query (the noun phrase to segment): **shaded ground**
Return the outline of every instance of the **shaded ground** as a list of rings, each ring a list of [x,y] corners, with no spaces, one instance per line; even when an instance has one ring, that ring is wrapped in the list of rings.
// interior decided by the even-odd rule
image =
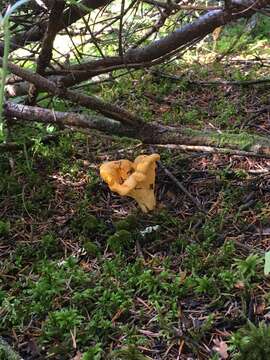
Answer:
[[[118,359],[140,359],[139,353],[149,359],[219,359],[222,346],[230,345],[229,354],[232,359],[242,345],[237,330],[245,326],[248,320],[256,324],[262,320],[269,321],[269,281],[263,274],[263,254],[270,246],[270,159],[202,153],[184,153],[174,149],[156,147],[162,162],[203,206],[205,212],[201,212],[159,168],[157,174],[157,189],[158,207],[152,214],[143,215],[132,200],[112,194],[98,176],[98,168],[103,160],[125,158],[134,159],[139,153],[151,153],[150,149],[135,142],[104,137],[100,139],[90,136],[67,133],[46,146],[38,142],[33,148],[17,154],[3,153],[0,158],[1,179],[0,186],[0,334],[26,359],[105,359],[111,357]],[[147,79],[127,98],[128,87],[113,95],[119,103],[137,108],[160,121],[183,123],[201,128],[245,130],[265,134],[270,132],[268,101],[268,86],[243,88],[230,86],[204,87],[175,82],[160,78]],[[27,136],[34,136],[36,130],[29,128]],[[218,73],[213,69],[209,74],[210,79]],[[20,134],[23,130],[16,128],[13,133]]]

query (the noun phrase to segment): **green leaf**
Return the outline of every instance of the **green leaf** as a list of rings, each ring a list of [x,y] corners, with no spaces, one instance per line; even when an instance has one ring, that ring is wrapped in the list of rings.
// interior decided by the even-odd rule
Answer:
[[[265,253],[265,259],[264,270],[264,274],[267,275],[270,273],[270,251],[269,251]]]

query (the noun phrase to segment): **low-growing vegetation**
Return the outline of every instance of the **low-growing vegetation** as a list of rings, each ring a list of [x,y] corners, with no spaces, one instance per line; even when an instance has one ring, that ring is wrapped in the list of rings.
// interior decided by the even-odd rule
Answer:
[[[181,59],[147,70],[114,70],[115,80],[86,85],[87,92],[139,114],[147,124],[155,123],[183,128],[183,134],[191,138],[207,136],[213,147],[172,144],[145,144],[139,139],[85,130],[78,133],[76,127],[51,124],[13,122],[5,124],[4,139],[0,146],[0,359],[10,359],[1,341],[8,344],[25,360],[53,359],[58,360],[142,359],[187,360],[225,359],[266,360],[270,357],[269,305],[269,276],[265,270],[265,253],[269,251],[270,230],[270,166],[269,153],[250,152],[259,144],[268,147],[267,138],[270,130],[267,81],[253,84],[247,82],[268,76],[269,64],[265,59],[269,54],[269,18],[255,23],[242,20],[230,27],[224,27],[213,44],[211,35],[184,53]],[[103,161],[125,159],[134,160],[137,155],[160,153],[161,163],[157,166],[156,183],[157,206],[153,212],[143,213],[131,197],[121,197],[112,192],[100,177],[99,168]],[[40,92],[37,96],[37,103],[56,112],[69,111],[72,105],[67,100]],[[115,44],[110,45],[106,33],[106,52],[112,54]],[[92,110],[77,108],[73,112],[93,115]],[[91,45],[85,43],[81,50],[92,50]],[[70,60],[74,63],[78,56],[73,53]],[[34,64],[25,62],[28,69]],[[170,20],[166,32],[174,22]]]

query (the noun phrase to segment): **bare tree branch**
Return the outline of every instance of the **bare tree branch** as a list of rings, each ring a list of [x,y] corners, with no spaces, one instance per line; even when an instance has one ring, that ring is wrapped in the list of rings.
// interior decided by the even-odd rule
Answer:
[[[173,10],[173,9],[177,10],[192,11],[207,11],[221,9],[221,7],[220,6],[216,6],[194,5],[188,5],[178,4],[173,2],[169,2],[165,3],[164,1],[152,0],[143,0],[143,2],[153,5],[157,7],[163,8],[169,10]]]
[[[241,17],[250,16],[255,10],[249,6],[249,10],[242,12],[243,8],[246,9],[245,3],[241,1],[237,1],[237,6],[234,1],[234,7],[233,11],[229,13],[224,9],[211,11],[201,16],[197,20],[182,27],[162,38],[153,42],[146,46],[139,48],[131,48],[122,56],[108,57],[103,59],[95,60],[81,64],[72,66],[67,69],[71,74],[63,76],[62,82],[63,86],[70,86],[80,82],[85,81],[93,76],[121,68],[136,68],[145,66],[145,64],[151,65],[152,62],[199,38],[201,38],[212,32],[218,27],[222,26]],[[264,7],[270,4],[270,0],[263,0],[256,3],[256,8]]]
[[[68,100],[72,102],[93,110],[97,110],[104,115],[112,118],[119,121],[124,124],[137,128],[145,126],[144,122],[140,117],[136,116],[122,108],[103,101],[96,97],[92,96],[85,95],[74,91],[68,90],[56,85],[55,83],[45,78],[38,74],[33,73],[14,64],[8,62],[8,68],[12,73],[33,84],[39,89],[47,92],[60,98]],[[2,66],[3,62],[2,58],[0,58],[0,66]]]
[[[66,3],[62,0],[56,0],[52,2],[51,6],[49,19],[47,27],[42,43],[41,48],[37,62],[36,72],[41,75],[44,75],[46,68],[49,64],[52,56],[53,46],[54,40],[57,34],[58,30],[58,24],[62,22],[62,14]],[[28,104],[34,104],[39,91],[37,89],[33,84],[29,91]]]
[[[63,20],[58,23],[58,32],[74,23],[78,20],[84,16],[92,9],[96,9],[105,6],[113,0],[85,0],[82,2],[83,8],[75,5],[71,5],[64,13]],[[24,46],[24,45],[41,40],[47,27],[47,20],[40,22],[33,27],[26,31],[16,34],[11,40],[10,51],[13,51]],[[4,51],[4,44],[2,41],[0,44],[0,55],[2,58]],[[89,7],[89,11],[85,10]]]
[[[134,130],[125,127],[118,122],[111,119],[99,116],[89,115],[84,115],[71,112],[61,112],[43,108],[39,107],[18,104],[8,101],[5,102],[4,112],[11,122],[13,117],[14,118],[20,119],[32,122],[41,122],[47,124],[53,124],[79,128],[97,130],[111,135],[128,136],[134,136]]]

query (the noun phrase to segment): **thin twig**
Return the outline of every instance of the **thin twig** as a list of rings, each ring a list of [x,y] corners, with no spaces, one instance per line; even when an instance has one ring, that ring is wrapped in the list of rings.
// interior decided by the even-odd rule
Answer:
[[[176,185],[179,189],[185,193],[188,197],[195,205],[200,211],[206,214],[206,212],[202,207],[202,206],[195,197],[193,197],[183,184],[163,165],[159,160],[158,163],[159,166],[165,173]],[[150,146],[150,150],[154,153],[155,152],[152,146]]]
[[[161,77],[177,81],[184,81],[190,84],[196,84],[204,86],[210,86],[214,85],[221,86],[225,85],[244,86],[248,86],[252,85],[268,83],[270,82],[270,78],[259,79],[255,80],[244,80],[240,81],[234,80],[230,81],[224,80],[202,81],[191,80],[187,79],[183,76],[176,76],[159,72],[158,75]]]
[[[209,146],[198,145],[194,145],[162,144],[155,144],[156,147],[175,149],[186,151],[198,152],[207,153],[218,153],[228,155],[233,155],[245,157],[253,157],[270,159],[270,155],[241,150],[235,150],[227,148],[220,148]]]
[[[123,21],[125,9],[125,0],[122,0],[121,3],[121,14],[119,24],[119,31],[118,40],[119,56],[121,56],[122,57],[124,52],[123,47]]]

